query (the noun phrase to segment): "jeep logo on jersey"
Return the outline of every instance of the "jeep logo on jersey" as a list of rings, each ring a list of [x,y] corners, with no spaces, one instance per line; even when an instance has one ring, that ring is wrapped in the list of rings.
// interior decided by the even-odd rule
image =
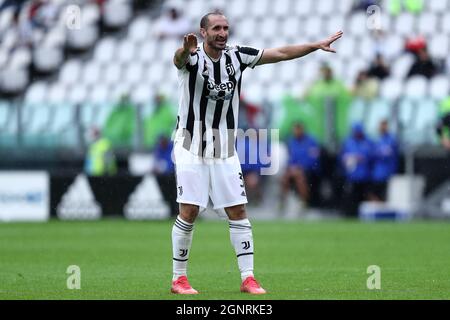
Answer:
[[[211,91],[213,90],[218,91],[223,91],[228,90],[226,91],[231,91],[234,89],[234,85],[233,82],[229,81],[225,82],[226,83],[215,84],[212,82],[208,81],[207,89]]]

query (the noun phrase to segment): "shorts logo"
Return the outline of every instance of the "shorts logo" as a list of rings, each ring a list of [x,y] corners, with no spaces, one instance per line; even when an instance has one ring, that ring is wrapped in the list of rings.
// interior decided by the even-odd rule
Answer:
[[[231,76],[235,74],[235,70],[233,65],[231,63],[226,65],[226,70],[228,75]]]
[[[180,197],[183,193],[183,189],[182,186],[180,186],[178,187],[179,191],[179,195]]]

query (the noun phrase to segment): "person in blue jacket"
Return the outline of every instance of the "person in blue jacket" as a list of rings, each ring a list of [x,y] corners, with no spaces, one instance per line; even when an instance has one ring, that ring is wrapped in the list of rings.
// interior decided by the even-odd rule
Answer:
[[[169,139],[169,138],[163,135],[160,135],[156,145],[154,151],[155,162],[154,173],[158,175],[173,175],[175,171],[174,164],[171,157],[173,147],[173,143]]]
[[[352,126],[351,134],[344,142],[341,151],[339,160],[343,171],[345,180],[344,189],[343,210],[344,208],[346,214],[357,216],[359,205],[362,201],[367,200],[371,177],[371,168],[373,157],[373,144],[365,133],[363,127],[360,123],[357,123]]]
[[[287,140],[288,157],[289,155],[288,166],[281,180],[281,203],[283,204],[285,196],[288,192],[292,183],[293,183],[297,192],[300,197],[307,205],[316,204],[316,200],[311,203],[312,198],[317,199],[318,194],[317,189],[318,177],[320,173],[320,146],[313,137],[305,132],[304,124],[296,123],[293,126],[292,136]],[[312,186],[314,190],[310,190]]]
[[[371,177],[372,179],[370,196],[371,200],[378,201],[386,201],[386,191],[389,178],[397,172],[398,164],[398,145],[395,136],[389,132],[389,127],[387,119],[380,122],[379,129],[379,136],[374,145],[374,158]]]

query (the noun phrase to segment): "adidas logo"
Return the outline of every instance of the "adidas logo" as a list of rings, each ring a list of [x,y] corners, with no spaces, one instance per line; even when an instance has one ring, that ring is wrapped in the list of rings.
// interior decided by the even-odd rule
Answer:
[[[241,194],[241,196],[246,196],[246,194],[244,190]]]

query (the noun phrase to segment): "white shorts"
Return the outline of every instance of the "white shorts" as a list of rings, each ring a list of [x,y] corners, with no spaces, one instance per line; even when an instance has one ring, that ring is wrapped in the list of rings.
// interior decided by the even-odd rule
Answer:
[[[236,152],[232,157],[225,159],[206,159],[195,155],[182,147],[182,143],[175,141],[174,146],[174,160],[176,173],[177,187],[177,202],[180,203],[197,205],[202,208],[206,208],[210,197],[214,210],[241,204],[247,204],[247,198],[239,159]]]

